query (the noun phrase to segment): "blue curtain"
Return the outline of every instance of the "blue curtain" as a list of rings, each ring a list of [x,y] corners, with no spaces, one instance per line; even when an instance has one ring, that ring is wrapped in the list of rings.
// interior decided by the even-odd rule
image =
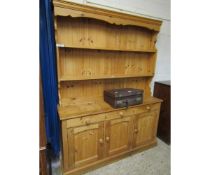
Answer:
[[[58,97],[57,88],[57,83],[56,60],[56,54],[54,34],[54,28],[52,4],[51,0],[40,0],[40,56],[40,68],[43,90],[44,103],[45,117],[46,130],[47,142],[51,145],[52,151],[55,155],[59,155],[60,149],[60,129],[59,120],[57,112]]]

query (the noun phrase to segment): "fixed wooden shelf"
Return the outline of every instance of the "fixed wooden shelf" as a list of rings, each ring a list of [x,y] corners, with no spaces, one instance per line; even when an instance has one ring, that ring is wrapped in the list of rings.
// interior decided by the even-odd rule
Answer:
[[[61,81],[74,81],[89,80],[107,79],[114,79],[127,78],[131,78],[146,77],[152,77],[153,75],[154,74],[141,75],[138,74],[134,75],[110,75],[94,76],[60,76],[62,77],[58,80]]]
[[[135,52],[150,53],[155,53],[158,51],[155,49],[129,49],[113,48],[108,48],[92,47],[76,46],[68,46],[63,44],[59,44],[59,43],[55,45],[59,48],[75,49],[82,49],[95,50],[99,50],[110,51],[114,51],[129,52]]]

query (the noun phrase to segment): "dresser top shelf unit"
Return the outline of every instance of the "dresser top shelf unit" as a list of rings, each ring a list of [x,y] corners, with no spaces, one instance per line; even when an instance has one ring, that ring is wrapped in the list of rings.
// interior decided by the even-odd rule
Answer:
[[[60,119],[63,120],[69,118],[73,118],[78,116],[114,110],[113,108],[103,101],[103,91],[107,89],[122,88],[136,88],[144,90],[145,104],[157,102],[151,95],[150,88],[150,83],[155,73],[155,66],[157,51],[155,45],[162,21],[128,14],[75,3],[62,0],[54,0],[55,34],[57,50],[57,66],[59,102],[58,110]],[[78,103],[71,99],[81,99],[82,103]]]

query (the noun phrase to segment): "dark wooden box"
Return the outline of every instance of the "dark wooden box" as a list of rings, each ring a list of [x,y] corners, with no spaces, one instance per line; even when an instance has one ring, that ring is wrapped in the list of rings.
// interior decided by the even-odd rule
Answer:
[[[127,106],[137,105],[143,103],[143,95],[144,91],[140,89],[126,88],[121,88],[123,89],[119,89],[105,90],[104,93],[104,101],[111,105],[114,108],[129,107]]]

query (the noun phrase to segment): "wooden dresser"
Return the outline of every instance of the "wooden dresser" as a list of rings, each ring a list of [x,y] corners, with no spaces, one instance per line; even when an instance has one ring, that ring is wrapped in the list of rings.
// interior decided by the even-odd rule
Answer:
[[[161,25],[161,21],[102,9],[73,3],[60,0],[53,0],[54,8],[55,35],[57,50],[57,65],[59,102],[58,111],[61,123],[62,135],[62,162],[64,174],[79,174],[88,170],[105,164],[137,151],[144,150],[156,145],[156,136],[161,100],[151,96],[150,84],[155,72],[156,55],[157,51],[155,47],[156,39]],[[121,109],[114,109],[109,105],[103,101],[103,90],[112,88],[136,88],[144,90],[144,100],[143,104]]]
[[[170,81],[158,81],[160,82],[155,82],[154,93],[153,95],[163,100],[163,102],[161,106],[159,121],[158,128],[157,136],[165,142],[169,144],[170,144],[170,139],[171,131],[170,133],[171,128],[170,121],[171,123],[170,106],[171,95]]]

